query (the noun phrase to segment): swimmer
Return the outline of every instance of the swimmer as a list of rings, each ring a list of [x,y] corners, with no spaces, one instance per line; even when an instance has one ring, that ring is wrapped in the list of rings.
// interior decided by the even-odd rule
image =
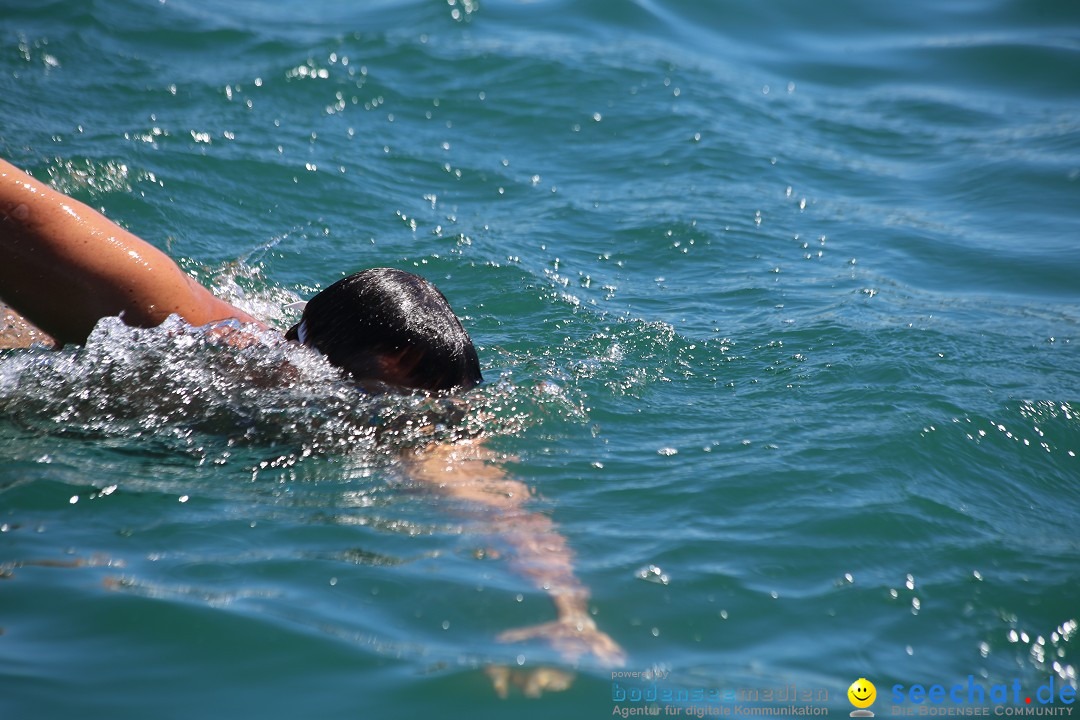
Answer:
[[[119,315],[129,326],[155,327],[173,313],[197,327],[232,319],[266,330],[266,324],[219,298],[182,271],[167,255],[87,206],[65,196],[0,159],[0,297],[17,312],[53,337],[58,345],[84,342],[100,318]],[[443,295],[427,280],[400,270],[381,268],[362,271],[334,283],[307,302],[301,321],[284,336],[313,348],[361,383],[374,381],[415,390],[436,391],[471,388],[482,380],[477,354],[470,338]]]
[[[52,337],[58,346],[83,343],[101,318],[119,315],[128,326],[155,327],[174,314],[196,328],[234,320],[267,331],[268,325],[218,297],[190,277],[167,255],[84,204],[60,193],[0,158],[0,300]],[[334,283],[308,301],[300,320],[284,337],[314,349],[361,384],[428,392],[461,392],[482,382],[478,357],[471,339],[441,292],[421,277],[399,270],[379,268],[361,271]],[[512,550],[510,564],[551,596],[558,617],[552,622],[500,634],[503,643],[544,638],[571,663],[588,654],[607,665],[621,665],[626,657],[621,647],[597,626],[588,610],[588,589],[575,577],[570,549],[549,518],[524,508],[531,495],[525,484],[507,477],[480,437],[448,445],[434,443],[410,452],[403,460],[414,478],[448,495],[473,503],[488,513],[489,523]],[[522,681],[530,694],[567,687],[566,673],[537,668],[532,676]],[[497,670],[489,673],[499,694],[506,694],[508,674]],[[41,335],[28,332],[23,336],[41,342]]]

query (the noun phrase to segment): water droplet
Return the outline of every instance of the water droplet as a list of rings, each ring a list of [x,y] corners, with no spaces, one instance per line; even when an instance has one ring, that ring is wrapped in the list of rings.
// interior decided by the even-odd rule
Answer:
[[[651,564],[640,568],[636,571],[635,576],[641,579],[651,582],[668,586],[670,578],[658,565]]]

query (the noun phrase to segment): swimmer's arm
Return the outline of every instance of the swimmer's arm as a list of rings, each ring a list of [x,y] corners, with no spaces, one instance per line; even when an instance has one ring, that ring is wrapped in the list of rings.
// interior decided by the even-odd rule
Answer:
[[[589,652],[606,665],[621,665],[625,660],[624,651],[610,636],[598,629],[588,609],[589,591],[574,574],[572,551],[550,518],[524,508],[530,496],[527,485],[507,477],[494,454],[479,441],[468,441],[449,445],[434,445],[416,452],[411,464],[412,476],[450,495],[491,511],[490,525],[512,548],[511,565],[551,596],[557,613],[556,621],[532,627],[503,632],[498,639],[504,642],[515,642],[536,637],[545,638],[571,662]]]
[[[128,325],[153,328],[174,313],[196,327],[229,318],[258,323],[254,318],[222,300],[184,273],[167,255],[84,204],[58,192],[0,159],[0,298],[62,344],[83,342],[100,318],[120,314]]]

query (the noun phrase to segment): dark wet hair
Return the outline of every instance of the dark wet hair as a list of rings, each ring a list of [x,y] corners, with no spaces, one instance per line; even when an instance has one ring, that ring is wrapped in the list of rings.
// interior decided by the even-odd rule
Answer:
[[[482,381],[477,353],[469,336],[442,293],[428,281],[414,274],[392,268],[376,268],[359,272],[335,282],[307,302],[301,322],[286,332],[286,339],[299,340],[321,352],[332,363],[351,373],[357,381],[376,380],[396,385],[433,391],[470,388]]]

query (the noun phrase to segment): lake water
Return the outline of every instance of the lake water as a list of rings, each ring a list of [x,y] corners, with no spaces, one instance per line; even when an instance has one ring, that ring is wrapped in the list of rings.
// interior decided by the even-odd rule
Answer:
[[[310,357],[290,384],[275,375],[295,351],[275,346],[225,351],[180,326],[138,331],[104,320],[84,348],[0,352],[0,713],[5,717],[610,718],[622,689],[825,692],[813,705],[846,717],[848,685],[862,677],[878,685],[877,715],[890,715],[891,686],[965,683],[1076,686],[1080,594],[1080,4],[1039,0],[800,3],[684,0],[379,0],[365,3],[179,0],[0,0],[0,154],[166,250],[206,285],[282,329],[296,317],[283,307],[362,267],[395,266],[429,277],[448,297],[477,343],[487,382],[465,398],[511,476],[528,484],[571,548],[598,624],[627,650],[626,672],[661,671],[664,680],[612,679],[611,668],[581,657],[572,688],[537,699],[495,696],[484,666],[573,668],[544,642],[498,643],[501,630],[554,619],[551,601],[506,559],[485,552],[501,540],[473,510],[417,487],[399,458],[417,438],[372,439],[371,417],[407,413],[416,399],[364,399]],[[681,712],[738,702],[666,704]]]

